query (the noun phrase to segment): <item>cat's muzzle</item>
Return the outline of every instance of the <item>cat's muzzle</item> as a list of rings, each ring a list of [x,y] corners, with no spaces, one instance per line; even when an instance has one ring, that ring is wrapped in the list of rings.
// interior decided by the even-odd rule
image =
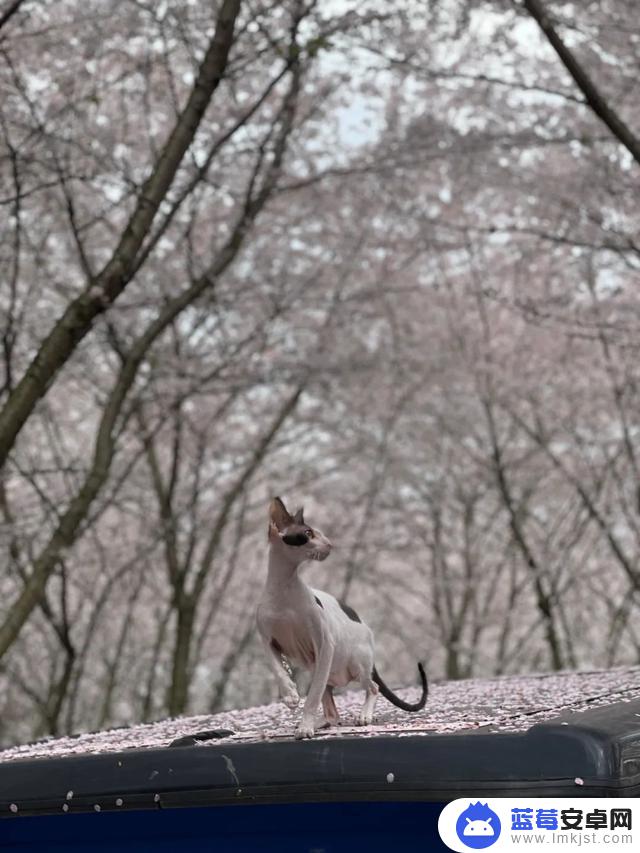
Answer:
[[[329,555],[331,551],[330,547],[322,551],[318,551],[313,554],[313,559],[321,562],[325,560]]]

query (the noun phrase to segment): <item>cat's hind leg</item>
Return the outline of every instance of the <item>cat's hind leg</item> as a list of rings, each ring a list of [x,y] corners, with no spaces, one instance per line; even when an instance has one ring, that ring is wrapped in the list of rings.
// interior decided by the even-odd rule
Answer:
[[[357,725],[370,725],[373,720],[373,715],[376,701],[379,690],[378,687],[370,676],[361,679],[360,683],[365,691],[365,698],[364,703],[356,721]]]
[[[374,668],[374,651],[373,634],[367,626],[362,626],[366,633],[359,647],[357,657],[353,662],[355,666],[351,671],[356,675],[355,679],[365,691],[365,699],[360,712],[356,719],[356,725],[368,725],[372,724],[375,705],[379,690],[378,685],[373,681],[372,676]]]

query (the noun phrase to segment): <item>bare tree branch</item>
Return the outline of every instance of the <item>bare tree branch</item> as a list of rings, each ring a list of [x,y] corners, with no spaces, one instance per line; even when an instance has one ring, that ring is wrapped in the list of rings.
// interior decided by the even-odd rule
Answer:
[[[561,38],[553,24],[550,17],[541,0],[522,0],[524,6],[536,21],[549,42],[585,97],[586,101],[594,112],[618,140],[631,154],[637,163],[640,164],[640,139],[622,119],[617,112],[613,109],[587,72]]]
[[[152,225],[161,202],[165,197],[186,152],[194,138],[206,109],[223,76],[233,40],[235,23],[240,9],[241,0],[224,0],[219,12],[215,31],[185,107],[179,117],[149,177],[144,183],[135,209],[110,260],[82,294],[72,301],[40,346],[37,353],[22,378],[11,392],[0,414],[0,469],[4,463],[20,431],[39,400],[49,388],[60,370],[89,331],[95,318],[106,310],[124,290],[135,272],[137,255]]]
[[[1,31],[4,27],[19,10],[25,1],[26,0],[13,0],[13,2],[9,2],[4,11],[0,12],[0,29]]]

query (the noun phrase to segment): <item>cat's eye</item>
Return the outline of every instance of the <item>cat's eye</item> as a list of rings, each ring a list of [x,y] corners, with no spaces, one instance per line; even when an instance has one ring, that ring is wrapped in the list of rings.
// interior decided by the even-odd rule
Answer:
[[[306,529],[304,532],[307,537],[312,538],[314,537],[314,531],[311,529]]]

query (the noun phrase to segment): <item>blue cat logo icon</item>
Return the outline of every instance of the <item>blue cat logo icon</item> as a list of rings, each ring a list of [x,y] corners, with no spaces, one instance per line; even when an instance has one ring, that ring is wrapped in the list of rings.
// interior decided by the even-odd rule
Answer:
[[[463,844],[473,849],[481,849],[491,846],[499,838],[501,830],[501,823],[497,814],[485,804],[477,802],[469,805],[460,815],[456,823],[456,833]]]

